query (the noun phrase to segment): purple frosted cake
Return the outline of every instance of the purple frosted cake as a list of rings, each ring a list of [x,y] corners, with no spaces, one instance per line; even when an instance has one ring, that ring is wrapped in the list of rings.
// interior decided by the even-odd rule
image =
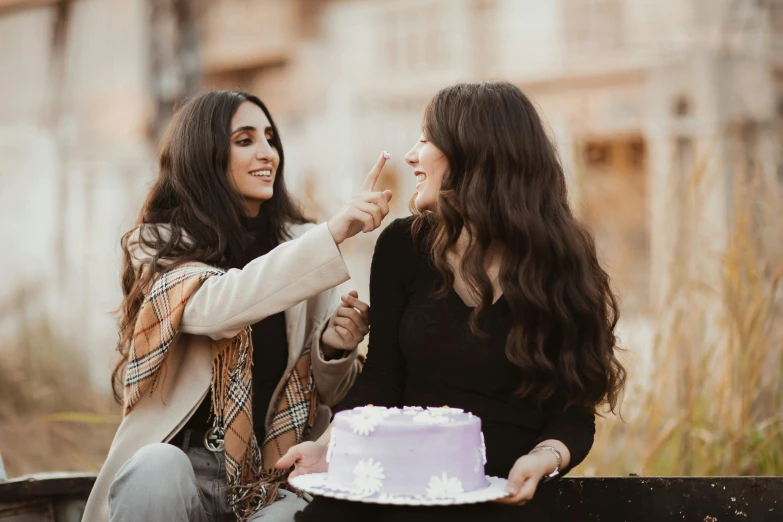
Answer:
[[[447,498],[489,487],[484,468],[486,460],[480,418],[454,408],[431,408],[407,407],[403,409],[366,406],[338,413],[334,419],[327,456],[328,470],[326,481],[329,487],[381,498],[392,496]]]

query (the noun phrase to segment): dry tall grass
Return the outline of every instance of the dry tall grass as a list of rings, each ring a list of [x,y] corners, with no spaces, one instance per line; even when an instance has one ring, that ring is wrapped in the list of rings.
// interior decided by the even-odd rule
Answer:
[[[634,346],[628,346],[632,372],[622,420],[611,416],[599,420],[595,446],[580,470],[589,475],[778,475],[783,474],[783,382],[781,375],[783,356],[783,294],[780,283],[783,276],[783,197],[779,179],[765,178],[753,168],[736,173],[729,191],[732,207],[725,246],[718,252],[698,250],[698,238],[679,222],[677,234],[686,234],[680,245],[690,242],[691,246],[675,253],[669,272],[671,278],[670,293],[656,320],[656,332],[649,369],[635,367]],[[698,166],[681,197],[691,216],[704,219],[699,207],[705,203],[716,179],[723,179],[704,165]]]
[[[22,326],[18,335],[0,341],[0,449],[8,477],[43,471],[97,471],[103,462],[120,419],[118,406],[113,406],[109,396],[91,391],[83,352],[70,344],[43,320],[25,321],[26,304],[22,298],[13,308],[19,313]]]

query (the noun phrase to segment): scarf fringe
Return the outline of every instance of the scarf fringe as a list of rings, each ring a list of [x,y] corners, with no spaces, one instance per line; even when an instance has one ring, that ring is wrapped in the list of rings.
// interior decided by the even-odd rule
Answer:
[[[287,472],[277,472],[280,470],[265,470],[262,474],[261,478],[249,484],[239,484],[232,486],[231,491],[233,506],[233,511],[240,522],[244,522],[246,519],[259,510],[272,504],[277,498],[278,491],[281,487],[287,475]]]
[[[254,451],[249,451],[241,467],[242,474],[231,488],[230,500],[234,513],[241,522],[260,509],[271,505],[277,498],[278,489],[283,488],[289,474],[289,470],[263,469],[256,473],[252,473],[254,457]],[[257,444],[252,449],[257,450]]]

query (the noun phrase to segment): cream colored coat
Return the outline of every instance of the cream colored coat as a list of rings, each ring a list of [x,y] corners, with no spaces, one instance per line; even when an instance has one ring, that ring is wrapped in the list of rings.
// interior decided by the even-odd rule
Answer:
[[[241,270],[231,269],[224,275],[209,278],[190,298],[185,307],[178,336],[167,354],[166,376],[153,395],[145,395],[120,424],[106,459],[89,498],[83,518],[83,522],[105,522],[109,520],[108,490],[118,470],[139,448],[152,443],[167,442],[184,426],[207,395],[211,381],[212,359],[212,340],[233,337],[243,328],[275,313],[285,311],[289,356],[285,374],[278,384],[270,404],[274,404],[293,367],[305,347],[311,347],[314,377],[321,401],[311,439],[317,438],[329,426],[330,408],[344,397],[359,371],[355,350],[341,359],[326,361],[320,349],[320,337],[340,301],[335,287],[350,278],[346,266],[326,224],[318,225],[298,225],[291,228],[294,239],[281,245],[266,255],[256,259]],[[269,406],[264,423],[268,430],[273,412]],[[134,254],[136,262],[144,262],[144,252]],[[263,350],[263,346],[255,346],[254,350]]]

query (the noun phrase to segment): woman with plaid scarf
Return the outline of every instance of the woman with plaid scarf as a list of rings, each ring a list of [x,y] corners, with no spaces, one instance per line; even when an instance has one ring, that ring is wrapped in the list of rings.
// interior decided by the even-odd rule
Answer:
[[[360,191],[327,223],[316,226],[307,223],[285,188],[283,176],[284,155],[278,131],[267,108],[258,98],[242,92],[212,91],[188,101],[174,116],[161,145],[158,177],[142,209],[137,227],[123,237],[122,305],[118,363],[113,376],[116,398],[124,405],[124,416],[83,515],[86,522],[153,520],[177,521],[288,520],[307,503],[294,491],[286,489],[286,473],[275,469],[276,462],[291,446],[320,437],[330,421],[330,408],[344,397],[359,371],[357,346],[368,332],[369,308],[354,291],[340,297],[334,287],[350,278],[337,245],[360,232],[376,230],[388,212],[392,192],[373,192],[373,187],[389,154],[382,154]]]

